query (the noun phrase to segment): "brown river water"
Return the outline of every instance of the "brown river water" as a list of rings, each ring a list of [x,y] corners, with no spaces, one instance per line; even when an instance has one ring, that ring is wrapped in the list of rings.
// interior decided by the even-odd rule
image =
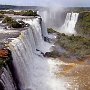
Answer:
[[[60,61],[59,59],[57,65],[56,63],[57,71],[54,72],[54,76],[55,74],[56,78],[61,79],[63,79],[63,82],[60,83],[63,83],[64,81],[64,84],[65,90],[90,90],[90,65],[89,61],[90,63],[89,59],[78,61],[79,60],[74,60],[64,59],[62,57]],[[62,88],[61,90],[63,90]]]

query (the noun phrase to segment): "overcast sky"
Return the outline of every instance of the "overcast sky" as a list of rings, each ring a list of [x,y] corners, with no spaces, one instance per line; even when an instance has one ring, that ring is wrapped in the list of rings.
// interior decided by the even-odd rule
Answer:
[[[65,7],[70,6],[88,6],[86,7],[90,6],[90,0],[0,0],[0,4],[4,4],[17,5],[31,6],[54,6],[52,5],[59,6],[67,6]]]

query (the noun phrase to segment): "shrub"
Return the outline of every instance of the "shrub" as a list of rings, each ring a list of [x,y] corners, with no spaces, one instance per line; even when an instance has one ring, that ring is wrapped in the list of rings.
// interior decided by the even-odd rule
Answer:
[[[27,16],[38,16],[37,12],[35,11],[29,10],[25,10],[27,11],[15,12],[14,11],[14,15],[18,15]]]
[[[2,14],[0,14],[0,18],[4,18],[4,15]]]
[[[5,17],[3,21],[1,22],[4,23],[9,23],[13,22],[13,19],[10,17]]]
[[[16,28],[22,28],[22,25],[17,22],[18,21],[13,21],[10,25],[11,27]]]
[[[37,12],[30,10],[28,11],[21,11],[21,15],[24,16],[37,16]]]

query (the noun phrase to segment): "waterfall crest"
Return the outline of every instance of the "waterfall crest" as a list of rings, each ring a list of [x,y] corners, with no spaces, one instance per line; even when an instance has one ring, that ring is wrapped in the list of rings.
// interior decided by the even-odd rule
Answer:
[[[59,32],[67,34],[76,34],[75,27],[76,23],[78,19],[79,13],[75,13],[71,12],[73,13],[67,13],[65,21],[63,25],[60,29]]]

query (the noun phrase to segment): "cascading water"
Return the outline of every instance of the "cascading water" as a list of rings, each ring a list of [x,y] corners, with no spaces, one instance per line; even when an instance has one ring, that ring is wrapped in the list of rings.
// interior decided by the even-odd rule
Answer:
[[[38,18],[34,19],[31,20],[25,21],[25,22],[29,24],[30,24],[33,30],[34,39],[36,44],[36,46],[38,49],[42,49],[41,48],[43,41],[42,35],[41,31],[40,22]]]
[[[21,31],[21,35],[17,38],[16,38],[9,43],[9,49],[12,51],[13,63],[15,70],[17,79],[19,80],[19,84],[20,90],[58,90],[62,89],[63,90],[67,90],[64,88],[63,81],[56,79],[54,75],[54,62],[52,62],[52,60],[48,58],[43,57],[41,53],[39,55],[35,49],[41,49],[43,46],[43,53],[50,51],[50,48],[52,45],[48,43],[44,42],[43,38],[42,40],[42,36],[41,32],[42,28],[41,29],[39,21],[40,22],[38,19],[40,18],[35,18],[32,20],[33,19],[25,20],[24,21],[31,25],[29,27],[27,30]],[[41,47],[37,47],[37,46],[39,43]],[[40,44],[40,42],[42,43],[44,44]]]
[[[15,68],[15,73],[16,71],[17,78],[19,81],[19,86],[21,90],[52,90],[48,84],[48,82],[50,78],[49,66],[47,61],[44,57],[43,58],[41,54],[38,55],[35,54],[35,52],[34,48],[41,49],[42,46],[44,51],[45,50],[50,51],[46,49],[48,48],[49,50],[51,46],[49,43],[45,43],[42,38],[41,29],[38,18],[36,18],[36,19],[27,21],[30,25],[29,29],[21,32],[21,35],[17,38],[16,38],[9,43],[9,48],[12,52],[13,60],[13,64]],[[38,44],[39,46],[39,43],[41,47],[37,47]],[[41,44],[42,43],[44,44]],[[45,51],[44,52],[45,54]],[[41,55],[41,58],[40,56]]]
[[[36,46],[36,47],[33,47],[41,51],[42,52],[44,53],[49,50],[47,46],[48,43],[45,43],[42,36],[47,36],[47,29],[46,28],[44,28],[45,26],[44,23],[41,21],[41,18],[34,18],[34,19],[23,20],[24,22],[30,24],[30,28],[32,29],[32,34],[33,34],[34,41],[33,42],[36,44],[34,46]],[[47,48],[44,49],[44,47],[47,47]],[[46,49],[46,50],[45,50]]]
[[[42,31],[43,38],[44,37],[48,37],[48,34],[47,29],[43,20],[42,21],[41,25]]]
[[[2,84],[3,88],[3,90],[16,90],[16,88],[13,81],[11,74],[8,68],[7,69],[3,67],[3,69],[2,67],[3,72],[0,77],[0,83]]]
[[[67,34],[76,34],[75,27],[76,23],[78,19],[79,13],[75,13],[71,12],[73,13],[67,13],[66,17],[65,22],[61,28],[59,28],[59,32]]]
[[[15,66],[17,76],[20,82],[19,81],[19,86],[21,89],[22,90],[27,90],[27,88],[29,88],[31,80],[30,77],[31,77],[30,74],[31,70],[30,72],[31,65],[30,65],[33,59],[32,56],[33,58],[33,54],[32,50],[31,45],[27,37],[22,35],[24,35],[24,32],[23,32],[20,37],[13,40],[10,44],[10,46],[9,44],[11,51],[12,49],[13,62],[14,68]]]

